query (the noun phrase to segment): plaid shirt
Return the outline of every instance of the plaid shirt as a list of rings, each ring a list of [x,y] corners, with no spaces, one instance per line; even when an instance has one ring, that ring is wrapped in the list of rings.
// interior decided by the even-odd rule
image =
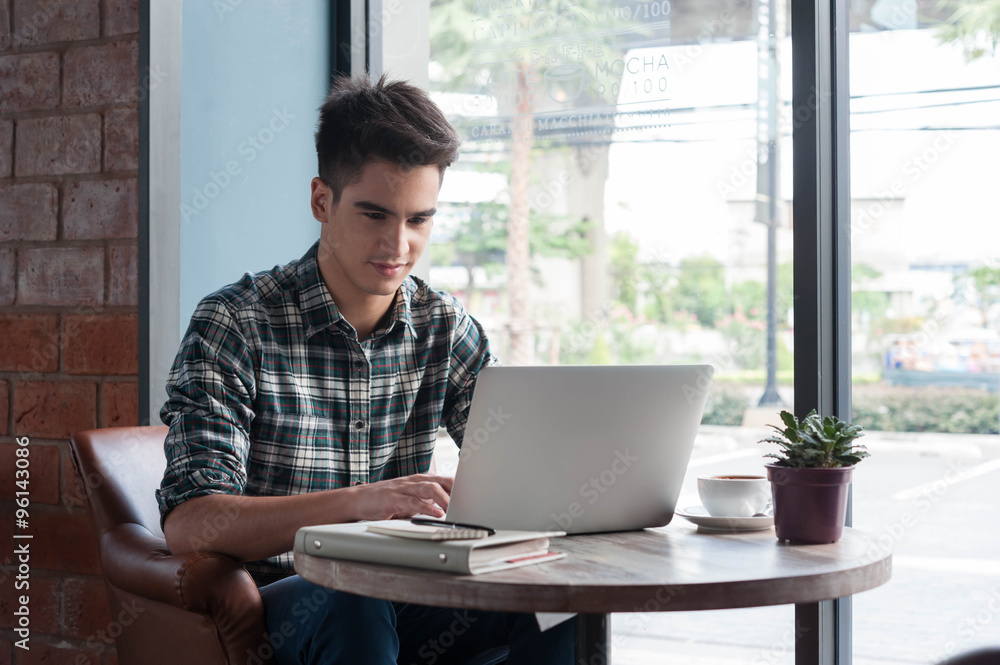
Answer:
[[[353,327],[341,315],[318,271],[316,243],[301,259],[264,273],[246,275],[241,281],[207,296],[197,307],[170,372],[161,420],[170,427],[165,443],[167,466],[157,497],[162,523],[170,509],[193,497],[211,494],[285,496],[361,484],[427,471],[441,423],[460,446],[478,370],[495,362],[483,329],[452,296],[436,291],[412,275],[401,284],[388,322],[360,343]],[[291,552],[246,566],[254,574],[287,574],[293,569]]]

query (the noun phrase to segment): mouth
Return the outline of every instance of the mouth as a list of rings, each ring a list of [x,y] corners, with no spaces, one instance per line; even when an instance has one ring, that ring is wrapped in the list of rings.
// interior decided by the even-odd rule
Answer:
[[[397,276],[403,271],[407,264],[395,264],[371,262],[371,264],[381,276],[389,278]]]

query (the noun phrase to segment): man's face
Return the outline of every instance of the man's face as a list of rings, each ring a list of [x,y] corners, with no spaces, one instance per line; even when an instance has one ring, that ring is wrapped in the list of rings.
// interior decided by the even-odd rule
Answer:
[[[339,307],[345,309],[385,300],[387,305],[424,250],[430,236],[441,181],[438,166],[419,166],[405,169],[385,161],[372,161],[367,164],[359,181],[345,186],[339,201],[334,204],[331,189],[318,178],[313,178],[311,200],[314,217],[322,223],[319,262],[323,276]]]

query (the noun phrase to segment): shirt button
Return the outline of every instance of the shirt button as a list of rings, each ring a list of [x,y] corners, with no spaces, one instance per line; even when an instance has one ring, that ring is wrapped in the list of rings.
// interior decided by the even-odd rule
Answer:
[[[363,362],[360,360],[355,360],[354,363],[354,368],[357,370],[361,370],[363,367]]]
[[[365,426],[365,422],[361,420],[357,420],[355,424],[355,428],[359,430],[363,430]]]

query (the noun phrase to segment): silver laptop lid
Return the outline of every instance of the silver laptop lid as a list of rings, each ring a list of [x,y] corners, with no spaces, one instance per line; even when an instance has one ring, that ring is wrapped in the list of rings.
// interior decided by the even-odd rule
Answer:
[[[672,518],[714,372],[710,365],[487,367],[478,376],[446,519],[505,529],[547,530],[560,529],[570,533],[616,531],[666,525]]]

